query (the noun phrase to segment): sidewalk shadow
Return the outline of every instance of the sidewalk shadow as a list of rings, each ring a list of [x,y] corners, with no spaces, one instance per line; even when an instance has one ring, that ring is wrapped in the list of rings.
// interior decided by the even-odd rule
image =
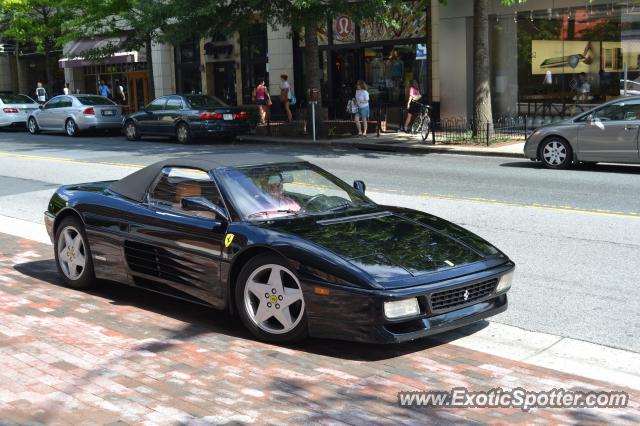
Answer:
[[[189,335],[173,336],[182,339],[194,337],[200,334],[213,333],[223,334],[231,338],[254,340],[248,331],[243,327],[239,318],[230,315],[226,312],[210,307],[111,281],[99,281],[94,288],[83,290],[76,290],[65,286],[58,274],[54,259],[29,262],[15,265],[14,269],[24,275],[42,282],[105,299],[112,305],[130,306],[143,310],[152,312],[187,323],[190,330]],[[300,343],[287,345],[292,349],[302,352],[353,361],[376,361],[400,357],[408,354],[431,349],[482,329],[489,324],[485,320],[468,326],[430,338],[424,338],[400,344],[383,344],[363,343],[326,339],[309,338]],[[163,350],[163,345],[146,350],[158,352]]]

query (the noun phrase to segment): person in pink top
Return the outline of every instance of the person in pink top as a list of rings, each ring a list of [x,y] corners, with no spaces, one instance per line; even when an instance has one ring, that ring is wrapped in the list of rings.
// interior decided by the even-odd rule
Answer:
[[[417,102],[422,98],[419,87],[419,83],[415,80],[412,80],[410,84],[408,101],[407,102],[407,115],[404,127],[406,132],[410,132],[410,126],[413,116],[420,113],[420,104]]]
[[[266,124],[266,121],[268,112],[268,108],[272,103],[268,90],[265,83],[265,79],[260,79],[256,88],[254,92],[254,98],[256,103],[259,107],[259,112],[261,124]]]

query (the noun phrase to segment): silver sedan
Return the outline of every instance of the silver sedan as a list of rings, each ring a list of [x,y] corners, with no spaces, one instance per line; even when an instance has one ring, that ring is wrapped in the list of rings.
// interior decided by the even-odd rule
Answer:
[[[593,163],[601,162],[620,163],[640,163],[639,141],[640,117],[640,96],[615,99],[570,119],[555,123],[536,129],[526,142],[524,148],[524,155],[533,160],[541,161],[543,165],[549,168],[558,169],[569,168],[574,162]]]
[[[50,100],[39,109],[31,113],[28,118],[27,125],[28,131],[33,134],[43,131],[55,131],[64,132],[70,136],[75,136],[82,131],[94,129],[120,129],[122,124],[122,107],[105,97],[90,94],[86,95],[78,94],[76,95],[64,95],[55,97]]]
[[[26,95],[18,94],[0,94],[0,127],[23,126],[26,124],[28,115],[33,111],[37,110],[39,106],[35,101]]]

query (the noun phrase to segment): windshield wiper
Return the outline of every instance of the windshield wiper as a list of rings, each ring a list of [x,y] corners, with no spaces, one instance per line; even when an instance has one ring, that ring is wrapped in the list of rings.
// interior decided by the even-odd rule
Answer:
[[[345,203],[338,205],[329,209],[325,210],[325,212],[336,212],[341,211],[353,206],[353,204],[351,203]]]
[[[301,211],[289,209],[281,209],[277,210],[274,210],[264,211],[253,213],[247,216],[247,218],[252,218],[258,216],[265,215],[267,216],[274,213],[286,213],[291,214],[295,216],[298,216],[301,212]]]

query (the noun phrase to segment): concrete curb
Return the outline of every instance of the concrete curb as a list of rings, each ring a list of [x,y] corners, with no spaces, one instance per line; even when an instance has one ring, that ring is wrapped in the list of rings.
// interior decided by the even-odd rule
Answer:
[[[315,142],[303,140],[291,140],[251,137],[239,137],[236,142],[243,143],[260,143],[283,146],[291,145],[300,146],[325,146],[371,151],[385,152],[404,153],[435,154],[449,154],[479,156],[486,156],[516,158],[525,159],[523,153],[506,152],[493,149],[469,149],[446,146],[433,146],[429,145],[409,146],[396,145],[382,142],[360,142],[328,140],[319,140]]]

